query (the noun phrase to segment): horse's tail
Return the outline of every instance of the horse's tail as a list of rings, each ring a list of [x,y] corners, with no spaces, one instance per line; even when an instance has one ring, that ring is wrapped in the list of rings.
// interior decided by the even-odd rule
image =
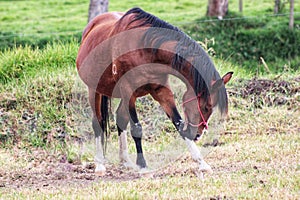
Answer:
[[[107,96],[103,95],[102,94],[101,105],[101,118],[102,116],[101,125],[102,130],[101,132],[101,136],[102,146],[105,153],[106,151],[107,143],[107,139],[109,135],[109,111],[108,113],[109,107],[109,98]]]

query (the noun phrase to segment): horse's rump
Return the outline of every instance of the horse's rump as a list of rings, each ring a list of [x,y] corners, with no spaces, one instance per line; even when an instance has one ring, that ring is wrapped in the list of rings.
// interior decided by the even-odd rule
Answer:
[[[79,69],[83,62],[91,51],[101,43],[110,37],[112,31],[114,27],[114,24],[122,17],[123,13],[119,12],[109,12],[111,13],[106,13],[99,15],[92,20],[87,26],[84,30],[82,35],[82,39],[77,59],[77,68]]]

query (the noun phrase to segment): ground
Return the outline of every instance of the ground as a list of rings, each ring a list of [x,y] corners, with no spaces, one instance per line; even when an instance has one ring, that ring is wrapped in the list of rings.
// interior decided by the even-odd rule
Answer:
[[[197,198],[204,199],[222,199],[251,198],[299,199],[300,195],[299,163],[300,147],[299,122],[300,118],[299,103],[299,76],[290,81],[255,79],[244,81],[228,89],[230,100],[230,116],[226,123],[226,130],[211,144],[200,144],[209,148],[209,152],[205,157],[206,162],[210,164],[214,170],[214,174],[206,174],[203,181],[198,177],[197,166],[191,159],[186,150],[179,154],[172,162],[164,164],[156,168],[150,173],[143,174],[123,167],[116,162],[106,164],[107,172],[105,176],[101,177],[94,176],[94,163],[77,161],[70,162],[64,153],[58,150],[47,150],[38,148],[26,150],[16,147],[12,149],[1,149],[0,156],[0,198],[38,198],[79,199],[83,198],[104,199],[187,199]],[[154,140],[147,138],[146,143]]]

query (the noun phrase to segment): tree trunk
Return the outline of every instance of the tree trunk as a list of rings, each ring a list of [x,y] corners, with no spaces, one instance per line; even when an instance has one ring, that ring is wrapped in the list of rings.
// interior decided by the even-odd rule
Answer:
[[[274,14],[278,14],[278,13],[280,9],[280,2],[281,4],[280,0],[275,0],[274,13]]]
[[[208,3],[207,16],[213,17],[216,16],[220,19],[221,19],[227,14],[228,10],[228,0],[209,0]]]
[[[294,0],[290,0],[290,13],[289,28],[292,29],[293,29],[294,25]]]
[[[89,9],[88,22],[92,20],[95,17],[100,14],[104,13],[108,11],[108,6],[109,0],[90,0]]]
[[[241,0],[239,0],[239,12],[243,12],[243,1]]]

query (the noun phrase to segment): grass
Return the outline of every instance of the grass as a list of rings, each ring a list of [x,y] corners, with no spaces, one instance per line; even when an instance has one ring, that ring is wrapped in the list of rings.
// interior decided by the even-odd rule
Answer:
[[[76,74],[75,63],[79,38],[87,19],[88,0],[65,1],[42,1],[32,0],[30,1],[0,1],[1,22],[0,27],[0,151],[0,174],[11,171],[20,171],[28,166],[31,160],[26,158],[35,149],[42,149],[50,154],[60,153],[65,154],[69,162],[93,161],[93,146],[87,143],[83,153],[80,143],[92,137],[88,104],[84,94],[85,88],[81,87]],[[210,148],[206,160],[213,168],[215,173],[206,177],[204,182],[187,169],[194,168],[188,157],[184,162],[177,161],[165,171],[163,176],[156,178],[145,177],[133,180],[102,180],[92,181],[87,184],[83,182],[69,183],[61,187],[55,186],[32,188],[26,186],[17,189],[2,187],[0,178],[0,199],[168,199],[289,199],[299,199],[300,182],[299,175],[299,91],[290,98],[291,103],[281,106],[268,106],[263,103],[260,108],[256,107],[250,98],[246,99],[232,95],[229,102],[229,117],[221,135],[216,134],[222,145]],[[294,33],[287,31],[287,17],[272,17],[273,1],[262,1],[254,0],[245,2],[243,15],[251,18],[221,22],[209,19],[212,23],[206,24],[204,15],[206,11],[207,1],[192,2],[187,0],[148,1],[116,1],[110,0],[110,10],[125,11],[134,6],[138,6],[180,27],[195,39],[203,42],[204,49],[211,51],[211,55],[220,73],[224,74],[228,71],[234,71],[234,76],[228,86],[228,91],[238,92],[239,88],[244,86],[245,81],[254,77],[281,80],[295,83],[295,88],[299,88],[299,50],[299,16],[296,14],[296,24]],[[170,144],[176,145],[176,133],[173,126],[166,118],[157,103],[153,103],[151,98],[147,97],[136,102],[147,139],[144,143],[150,165],[156,169],[164,160],[154,160],[159,152],[171,148]],[[263,49],[262,55],[271,69],[270,74],[264,67],[253,53],[257,43],[252,42],[261,38],[258,48]],[[237,1],[229,1],[230,16],[239,18]],[[182,86],[172,79],[172,83],[179,105]],[[112,124],[112,149],[118,147],[116,129]],[[112,163],[117,163],[117,149],[111,151]],[[274,35],[282,41],[273,45],[270,34]],[[129,144],[130,153],[134,154],[134,145],[132,140]],[[295,2],[295,12],[299,12],[299,3]],[[221,49],[219,45],[229,43],[228,47]],[[210,139],[207,135],[199,146]],[[185,147],[180,146],[179,151],[186,152]],[[188,173],[175,173],[177,169]],[[22,154],[21,158],[17,158],[15,154]],[[249,57],[241,56],[247,52]],[[287,6],[282,12],[287,13]],[[211,132],[220,131],[214,128]],[[274,53],[274,57],[266,57]],[[250,51],[244,50],[249,46]],[[117,101],[112,103],[116,107]],[[289,55],[293,52],[298,55]]]
[[[58,187],[54,185],[36,188],[24,187],[18,189],[6,188],[1,188],[0,199],[86,199],[194,199],[228,198],[241,199],[297,199],[299,195],[299,179],[297,175],[299,171],[299,120],[300,112],[298,106],[277,106],[256,108],[252,105],[251,100],[232,96],[229,103],[230,116],[226,123],[225,132],[220,137],[221,145],[210,149],[210,153],[204,158],[213,168],[216,173],[206,176],[204,182],[192,173],[176,174],[174,170],[187,170],[194,167],[188,159],[182,162],[174,162],[159,179],[146,177],[134,180],[98,180],[87,184],[83,182],[69,183]],[[17,137],[22,137],[16,142],[18,151],[40,147],[52,153],[53,149],[59,149],[57,141],[59,134],[65,131],[67,136],[66,141],[61,148],[71,162],[77,159],[88,161],[93,161],[93,147],[89,147],[78,157],[80,150],[72,140],[72,136],[79,137],[87,137],[87,133],[92,134],[88,115],[84,122],[74,122],[77,113],[65,107],[71,100],[67,98],[77,90],[82,91],[77,86],[73,88],[77,81],[73,66],[68,66],[62,71],[55,71],[51,73],[42,70],[36,73],[36,78],[28,77],[20,81],[12,81],[4,85],[1,91],[2,104],[7,110],[1,112],[2,127],[7,136],[13,136],[6,130],[13,130],[18,127]],[[159,114],[154,114],[153,110],[160,111],[158,107],[147,98],[139,106],[140,116],[147,136],[155,135],[159,140],[149,140],[145,141],[146,156],[150,157],[159,151],[158,145],[163,149],[173,142],[176,134],[173,129],[165,130],[168,134],[157,136],[157,130],[162,130],[169,126],[165,118]],[[20,170],[27,167],[30,160],[24,159],[16,159],[14,152],[1,149],[0,164],[5,166],[1,171],[12,170]],[[229,92],[238,88],[240,78],[252,78],[240,71],[228,87]],[[221,65],[221,73],[228,71],[227,67],[232,68],[233,66],[222,60],[215,61]],[[291,72],[286,72],[279,78],[283,80],[292,80],[296,77]],[[111,148],[118,147],[116,132],[114,129]],[[112,163],[117,162],[117,148],[110,153]],[[146,118],[159,119],[157,124],[145,123]],[[80,129],[88,132],[84,134],[76,132],[78,123],[82,123]],[[132,140],[130,146],[130,153],[135,154]],[[271,74],[263,78],[273,78],[278,75]],[[157,167],[156,162],[148,162],[152,166]],[[36,128],[33,132],[30,128],[34,123]],[[13,144],[5,143],[7,147],[11,148]],[[175,82],[175,87],[182,87]],[[181,152],[187,151],[183,146]],[[37,120],[31,123],[30,118]],[[27,155],[26,151],[22,154]],[[26,123],[28,119],[30,123]]]
[[[288,30],[284,25],[289,23],[287,17],[278,17],[275,19],[280,21],[280,23],[269,17],[255,18],[244,18],[236,13],[230,13],[230,17],[238,19],[232,21],[230,20],[207,22],[205,27],[201,24],[185,25],[186,29],[190,31],[190,35],[197,40],[203,41],[207,38],[213,38],[215,42],[210,45],[217,52],[216,57],[226,59],[239,65],[243,68],[247,68],[249,70],[253,70],[253,66],[262,65],[262,58],[266,61],[269,69],[274,72],[277,73],[284,70],[284,65],[288,65],[294,69],[299,69],[299,57],[298,57],[300,49],[295,44],[299,43],[300,34],[299,30],[293,31]]]
[[[22,79],[26,79],[26,77],[33,77],[41,71],[47,71],[48,73],[55,72],[72,67],[73,69],[75,64],[76,55],[78,47],[78,43],[74,41],[65,45],[61,43],[56,43],[50,46],[49,44],[42,49],[36,48],[32,48],[28,46],[11,49],[6,50],[0,53],[0,82],[5,83],[12,81],[10,80]]]
[[[255,133],[249,124],[255,124],[256,120],[252,117],[253,113],[247,112],[245,117],[248,117],[249,126],[241,126],[238,120],[234,119],[229,120],[231,128],[239,129],[239,132],[222,135],[221,140],[224,144],[213,149],[210,154],[206,156],[206,161],[212,165],[215,173],[206,177],[203,182],[195,176],[190,174],[181,176],[169,174],[159,178],[143,178],[135,180],[126,181],[110,181],[100,180],[85,186],[81,185],[68,185],[58,188],[39,188],[39,190],[33,190],[29,188],[24,188],[16,190],[8,189],[3,189],[0,198],[7,199],[42,199],[46,198],[63,199],[81,199],[85,198],[94,199],[193,199],[229,198],[240,199],[297,199],[299,196],[299,179],[297,175],[299,172],[299,136],[298,131],[287,125],[282,132],[269,132],[268,127],[262,128],[259,126]],[[290,123],[288,118],[299,117],[299,111],[295,110],[291,112],[286,107],[282,107],[282,116],[277,116],[277,108],[264,108],[260,115],[261,124],[268,123],[270,116],[276,120],[287,119],[281,123],[287,124]],[[170,171],[176,169],[192,167],[181,162],[175,162]],[[293,124],[298,124],[295,118]],[[5,154],[1,153],[3,159]],[[235,110],[232,115],[236,114]]]

